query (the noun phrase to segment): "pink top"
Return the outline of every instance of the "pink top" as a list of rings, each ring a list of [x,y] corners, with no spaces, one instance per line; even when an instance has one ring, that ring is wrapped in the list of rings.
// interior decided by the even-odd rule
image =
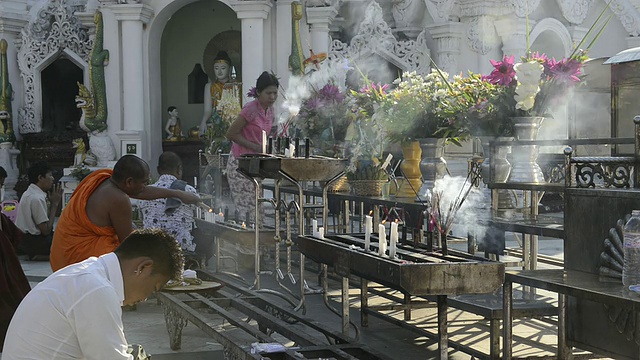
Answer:
[[[246,126],[241,130],[240,134],[245,137],[248,141],[259,144],[262,144],[262,130],[266,131],[269,135],[275,117],[274,116],[273,108],[263,109],[258,100],[255,99],[244,106],[240,114],[247,122]],[[234,142],[233,141],[231,150],[235,158],[237,158],[241,155],[249,153],[255,153],[255,151]]]

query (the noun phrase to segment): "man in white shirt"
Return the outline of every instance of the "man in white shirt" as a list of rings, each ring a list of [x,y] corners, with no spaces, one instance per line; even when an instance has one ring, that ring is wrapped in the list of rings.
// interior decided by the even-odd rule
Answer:
[[[30,184],[27,190],[23,193],[18,206],[16,220],[16,225],[24,234],[23,240],[20,244],[20,250],[24,253],[31,259],[35,256],[40,255],[49,255],[53,234],[53,226],[56,213],[62,197],[62,188],[60,184],[54,184],[54,178],[52,174],[52,170],[44,161],[40,161],[33,164],[28,170],[28,176]],[[47,204],[47,194],[49,202]]]
[[[135,359],[127,352],[128,346],[123,330],[121,305],[133,305],[144,300],[152,293],[161,289],[171,279],[176,279],[180,277],[184,262],[182,251],[173,237],[158,229],[145,229],[132,232],[114,252],[70,265],[52,274],[28,293],[19,306],[9,326],[2,355],[2,360],[31,359]]]

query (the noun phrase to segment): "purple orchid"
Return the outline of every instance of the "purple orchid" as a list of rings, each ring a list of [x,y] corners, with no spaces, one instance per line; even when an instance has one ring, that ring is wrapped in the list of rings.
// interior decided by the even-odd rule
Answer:
[[[246,95],[250,98],[257,98],[258,96],[256,87],[255,86],[250,88]]]
[[[326,84],[319,92],[320,97],[326,100],[331,101],[338,103],[343,101],[345,98],[344,94],[342,94],[337,86],[330,84]]]
[[[505,55],[502,61],[489,60],[494,68],[494,70],[487,76],[483,78],[493,84],[497,84],[505,86],[509,86],[514,80],[516,75],[514,68],[514,63],[515,59],[513,55],[509,57]]]

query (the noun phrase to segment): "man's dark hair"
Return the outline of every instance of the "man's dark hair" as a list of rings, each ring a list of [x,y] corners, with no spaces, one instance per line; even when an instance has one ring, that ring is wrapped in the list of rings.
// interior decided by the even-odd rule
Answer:
[[[8,175],[5,169],[1,166],[0,167],[0,178],[7,178],[8,176]]]
[[[263,91],[265,89],[269,86],[274,86],[279,87],[279,82],[278,78],[274,75],[266,71],[264,71],[258,78],[256,82],[256,91],[259,92]]]
[[[137,156],[133,155],[123,155],[117,162],[114,167],[112,177],[116,182],[120,182],[125,180],[130,177],[136,180],[141,180],[148,176],[149,171],[149,167],[147,163],[142,159]]]
[[[160,229],[140,229],[132,232],[114,251],[118,256],[120,260],[134,259],[138,257],[150,257],[154,262],[152,274],[160,273],[173,279],[180,279],[184,263],[184,257],[180,246],[173,236]]]
[[[44,161],[39,161],[34,163],[29,167],[27,172],[29,181],[32,184],[36,184],[40,176],[45,177],[47,173],[52,172],[51,167]]]
[[[167,110],[167,112],[171,112],[177,108],[174,106],[169,106]]]
[[[177,154],[173,152],[168,151],[162,153],[159,158],[158,165],[158,172],[161,174],[173,173],[174,175],[178,170],[182,168],[182,162],[180,158]]]

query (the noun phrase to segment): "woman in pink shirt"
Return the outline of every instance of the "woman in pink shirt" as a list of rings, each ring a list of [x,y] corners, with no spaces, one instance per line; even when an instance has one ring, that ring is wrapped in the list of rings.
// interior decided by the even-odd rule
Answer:
[[[260,153],[262,149],[262,131],[270,132],[275,119],[273,107],[278,95],[279,80],[273,75],[265,71],[259,77],[256,82],[256,88],[257,98],[245,105],[235,121],[231,124],[226,136],[232,143],[231,151],[227,165],[227,175],[230,189],[237,210],[243,219],[248,212],[250,218],[244,221],[251,221],[255,213],[255,184],[237,172],[238,164],[237,158],[242,154]]]

